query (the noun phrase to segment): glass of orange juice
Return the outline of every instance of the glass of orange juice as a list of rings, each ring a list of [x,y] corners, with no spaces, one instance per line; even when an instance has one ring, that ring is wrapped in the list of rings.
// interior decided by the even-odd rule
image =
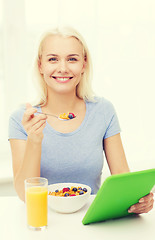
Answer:
[[[27,223],[29,228],[33,230],[41,230],[47,228],[48,208],[48,180],[45,178],[39,177],[35,177],[33,178],[29,178],[25,180],[25,195],[27,214]]]

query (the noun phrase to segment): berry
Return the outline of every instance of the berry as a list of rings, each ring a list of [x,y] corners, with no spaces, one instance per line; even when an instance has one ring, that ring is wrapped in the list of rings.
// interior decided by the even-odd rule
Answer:
[[[79,194],[80,195],[84,194],[84,192],[82,191],[80,191]]]
[[[70,196],[77,196],[75,194],[71,194]]]
[[[74,113],[70,113],[68,114],[73,116],[73,118],[75,118],[75,117]]]
[[[60,192],[58,191],[60,190],[55,190],[56,193]]]
[[[71,189],[67,188],[63,188],[63,193],[66,192],[67,192]]]
[[[72,190],[72,191],[76,192],[77,190],[78,189],[74,187]]]
[[[69,196],[69,193],[65,193],[64,195],[65,197]]]
[[[78,190],[82,190],[81,186],[80,188],[79,186]]]
[[[82,191],[87,192],[87,189],[85,188],[82,189],[84,190]]]
[[[72,114],[70,114],[68,115],[69,119],[73,119],[74,118]]]

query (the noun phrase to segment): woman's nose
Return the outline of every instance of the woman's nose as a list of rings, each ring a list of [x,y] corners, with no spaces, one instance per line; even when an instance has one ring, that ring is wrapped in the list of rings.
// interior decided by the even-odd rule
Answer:
[[[68,69],[66,61],[63,60],[59,62],[58,68],[58,72],[64,73],[68,72]]]

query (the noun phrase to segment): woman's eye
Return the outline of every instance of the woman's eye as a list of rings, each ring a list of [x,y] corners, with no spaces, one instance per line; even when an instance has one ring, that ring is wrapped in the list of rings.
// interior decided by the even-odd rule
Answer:
[[[58,60],[55,58],[50,58],[49,61],[53,61],[54,62]]]
[[[77,61],[77,59],[75,58],[69,58],[68,61]]]

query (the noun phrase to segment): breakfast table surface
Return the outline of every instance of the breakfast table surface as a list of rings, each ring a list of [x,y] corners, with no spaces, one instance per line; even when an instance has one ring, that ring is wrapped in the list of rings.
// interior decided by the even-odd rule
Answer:
[[[89,199],[87,204],[80,210],[74,213],[68,214],[63,214],[55,212],[48,208],[48,228],[42,231],[37,231],[29,230],[27,226],[26,211],[26,207],[25,203],[20,200],[17,196],[0,197],[0,240],[35,240],[42,240],[55,239],[59,240],[63,239],[67,240],[72,239],[101,240],[106,239],[110,240],[117,239],[121,240],[125,239],[126,240],[130,239],[135,240],[142,240],[147,239],[151,240],[155,239],[155,206],[149,213],[133,216],[123,218],[85,225],[82,224],[82,220],[86,212],[89,207],[95,196],[96,195],[91,195]]]

